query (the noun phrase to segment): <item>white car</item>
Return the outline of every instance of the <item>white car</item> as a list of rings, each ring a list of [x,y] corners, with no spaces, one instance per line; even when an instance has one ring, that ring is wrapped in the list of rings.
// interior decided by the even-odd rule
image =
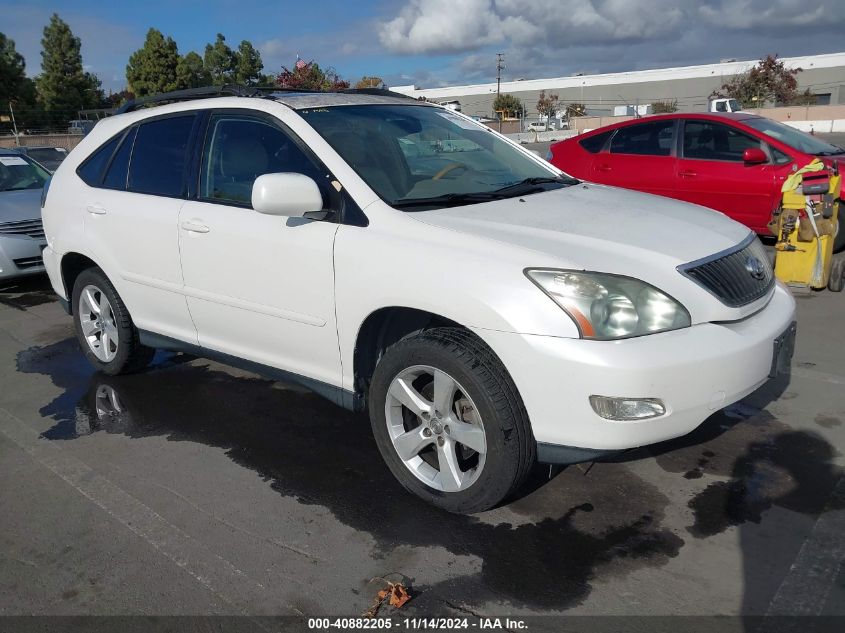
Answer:
[[[553,124],[548,123],[544,121],[535,121],[528,124],[527,129],[531,131],[541,132],[554,130]]]
[[[53,287],[72,316],[85,355],[98,370],[111,374],[142,370],[157,348],[186,351],[305,385],[350,410],[369,410],[375,440],[390,470],[409,491],[452,512],[477,512],[501,503],[518,488],[535,462],[572,463],[687,434],[715,411],[745,396],[788,366],[795,332],[793,298],[775,278],[763,249],[749,229],[713,211],[659,197],[575,181],[522,147],[462,114],[408,98],[351,92],[322,94],[280,93],[188,100],[129,112],[101,121],[56,171],[42,212],[48,243],[43,256]],[[325,437],[314,427],[315,442],[344,442],[343,437]]]

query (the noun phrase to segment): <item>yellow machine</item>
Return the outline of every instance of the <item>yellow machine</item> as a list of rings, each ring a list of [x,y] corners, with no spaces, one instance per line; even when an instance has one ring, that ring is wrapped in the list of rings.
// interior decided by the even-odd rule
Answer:
[[[792,174],[784,184],[782,202],[770,224],[770,230],[777,236],[775,267],[775,276],[789,286],[819,289],[826,287],[833,291],[842,291],[845,260],[833,256],[833,242],[838,230],[838,207],[841,188],[841,177],[836,167],[828,169],[820,161],[816,160]]]

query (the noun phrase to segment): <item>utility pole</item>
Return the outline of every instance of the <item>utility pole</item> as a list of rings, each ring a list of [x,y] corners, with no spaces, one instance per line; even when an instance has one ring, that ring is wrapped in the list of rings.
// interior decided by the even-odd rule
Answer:
[[[497,98],[500,93],[501,71],[505,68],[504,61],[504,53],[496,53],[497,60],[496,58],[497,66],[496,64],[497,74]]]
[[[21,146],[20,145],[19,137],[15,119],[11,99],[9,105],[11,120],[14,132],[15,140],[17,146]]]
[[[497,82],[497,100],[500,95],[501,71],[505,68],[504,61],[504,53],[497,53],[496,56]],[[502,115],[500,115],[499,122],[499,131],[501,134],[502,126]]]

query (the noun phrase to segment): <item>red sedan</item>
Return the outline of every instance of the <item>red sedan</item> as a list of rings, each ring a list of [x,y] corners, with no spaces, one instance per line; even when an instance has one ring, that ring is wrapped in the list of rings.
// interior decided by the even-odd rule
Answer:
[[[779,204],[781,184],[794,169],[802,167],[817,157],[829,164],[838,159],[845,170],[845,150],[786,125],[757,115],[742,113],[707,114],[677,113],[631,120],[597,129],[551,145],[549,160],[566,173],[585,180],[666,196],[716,209],[761,234],[769,234],[766,226],[773,210]],[[840,230],[836,240],[837,249],[845,245],[845,230]],[[844,205],[840,203],[840,220],[844,219],[842,210]]]

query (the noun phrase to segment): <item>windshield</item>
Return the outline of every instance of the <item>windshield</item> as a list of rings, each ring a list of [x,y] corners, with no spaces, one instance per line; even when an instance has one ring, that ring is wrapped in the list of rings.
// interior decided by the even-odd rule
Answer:
[[[36,163],[25,156],[12,154],[0,154],[0,191],[8,191],[28,189],[41,189],[50,174]]]
[[[308,109],[299,112],[326,140],[380,197],[393,206],[421,210],[424,200],[431,200],[433,207],[468,203],[525,194],[568,185],[571,181],[559,179],[559,174],[551,165],[545,167],[498,137],[488,128],[442,108],[419,105],[364,105]],[[513,187],[522,184],[530,189]]]
[[[762,117],[742,119],[742,122],[766,135],[776,139],[795,149],[805,153],[824,156],[841,153],[845,150],[835,145],[823,141],[813,136],[785,124]]]

